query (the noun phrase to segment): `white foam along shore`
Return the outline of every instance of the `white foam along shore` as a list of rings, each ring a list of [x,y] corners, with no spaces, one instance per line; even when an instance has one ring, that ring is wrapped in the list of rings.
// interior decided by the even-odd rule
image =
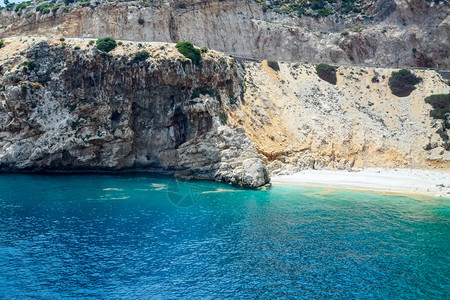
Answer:
[[[450,173],[437,171],[409,169],[381,169],[371,168],[358,171],[339,171],[317,170],[306,170],[290,175],[273,176],[271,182],[274,184],[296,184],[305,186],[337,188],[368,191],[372,191],[384,193],[417,194],[450,198]]]

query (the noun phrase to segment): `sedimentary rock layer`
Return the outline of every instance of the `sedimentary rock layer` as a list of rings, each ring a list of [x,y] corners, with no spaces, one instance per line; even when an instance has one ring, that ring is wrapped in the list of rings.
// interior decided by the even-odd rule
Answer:
[[[370,167],[404,168],[450,170],[450,130],[443,121],[430,118],[431,105],[425,102],[425,98],[433,94],[449,94],[449,84],[436,71],[412,70],[421,80],[408,97],[397,97],[390,92],[388,81],[394,69],[342,67],[337,68],[335,85],[319,78],[313,64],[283,63],[270,67],[266,61],[238,60],[212,50],[203,54],[201,64],[195,65],[180,54],[173,44],[125,42],[109,53],[103,53],[85,39],[49,39],[41,37],[5,38],[5,47],[0,49],[0,163],[3,170],[155,170],[211,179],[249,187],[260,187],[269,181],[269,174],[284,174],[306,169],[346,169]],[[139,51],[149,51],[150,58],[132,64],[132,57]]]
[[[82,41],[82,49],[74,48],[74,44],[66,45],[42,40],[15,57],[5,52],[14,51],[12,43],[8,40],[5,48],[0,49],[5,55],[0,74],[1,89],[0,128],[0,163],[3,170],[94,170],[153,169],[172,172],[181,175],[212,179],[246,187],[259,187],[269,182],[268,172],[258,153],[242,128],[231,128],[226,125],[226,112],[240,103],[230,104],[230,98],[241,93],[242,70],[236,65],[232,65],[227,57],[220,55],[203,57],[201,67],[183,59],[174,47],[133,45],[133,51],[152,51],[153,59],[133,63],[126,53],[127,45],[110,55],[87,45],[87,41]]]
[[[401,0],[364,1],[364,14],[356,14],[344,15],[337,13],[324,17],[304,16],[300,18],[270,10],[264,11],[261,5],[252,0],[174,1],[160,1],[154,0],[147,8],[136,2],[108,2],[97,5],[93,2],[87,7],[62,6],[47,13],[37,12],[32,5],[18,13],[11,11],[0,12],[0,36],[25,35],[38,35],[94,38],[110,36],[124,40],[169,42],[190,41],[198,45],[249,58],[310,62],[318,63],[323,62],[338,64],[362,64],[370,66],[391,67],[399,66],[450,67],[449,37],[450,33],[449,1]]]

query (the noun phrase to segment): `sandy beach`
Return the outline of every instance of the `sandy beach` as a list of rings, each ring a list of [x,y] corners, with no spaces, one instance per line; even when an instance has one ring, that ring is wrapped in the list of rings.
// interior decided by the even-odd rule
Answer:
[[[371,168],[358,171],[351,171],[306,170],[290,175],[272,176],[272,184],[296,184],[305,186],[337,188],[379,192],[385,193],[416,194],[450,198],[450,173],[437,171],[408,169],[385,169]]]

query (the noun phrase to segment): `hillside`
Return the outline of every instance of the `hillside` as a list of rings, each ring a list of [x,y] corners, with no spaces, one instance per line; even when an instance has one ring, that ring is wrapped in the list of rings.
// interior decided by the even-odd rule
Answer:
[[[125,40],[168,42],[191,41],[195,44],[246,58],[319,63],[325,62],[340,65],[364,65],[378,67],[412,66],[449,68],[450,64],[449,42],[450,30],[449,2],[420,0],[334,1],[317,0],[313,1],[223,0],[208,1],[200,0],[191,1],[173,0],[167,1],[155,0],[146,2],[117,2],[99,1],[75,2],[71,1],[59,2],[40,1],[35,7],[31,2],[1,10],[0,16],[0,36],[35,35],[95,38],[109,36]]]
[[[388,84],[394,69],[340,67],[335,71],[336,85],[320,78],[314,65],[238,60],[216,51],[204,50],[199,64],[195,64],[180,53],[173,43],[139,43],[124,41],[109,53],[102,52],[88,39],[49,39],[42,37],[4,38],[4,47],[0,49],[0,97],[2,105],[0,111],[0,163],[3,170],[107,170],[146,169],[211,179],[249,187],[261,186],[269,182],[268,173],[283,174],[305,169],[348,169],[364,167],[399,167],[450,170],[450,127],[444,116],[431,116],[436,109],[424,99],[433,94],[449,94],[450,88],[446,81],[435,71],[413,70],[420,79],[408,96],[398,97],[392,94]],[[145,51],[149,57],[136,54]]]

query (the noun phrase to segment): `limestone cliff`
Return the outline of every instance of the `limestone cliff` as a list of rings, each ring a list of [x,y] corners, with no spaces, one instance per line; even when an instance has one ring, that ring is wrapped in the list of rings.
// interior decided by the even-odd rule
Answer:
[[[252,0],[215,0],[211,1],[199,0],[190,1],[176,0],[155,0],[144,2],[121,2],[93,1],[82,4],[76,3],[65,6],[61,4],[36,12],[37,8],[32,5],[19,10],[3,10],[0,14],[0,36],[30,35],[61,36],[95,38],[109,36],[124,40],[171,42],[190,41],[197,45],[219,50],[234,55],[252,58],[321,63],[325,62],[343,65],[360,64],[371,66],[393,67],[397,66],[450,67],[449,37],[450,33],[450,3],[446,1],[404,0],[385,0],[359,1],[364,11],[347,15],[337,13],[322,17],[289,15],[273,9],[266,9],[260,4]],[[263,1],[269,3],[288,2],[286,1]]]
[[[448,94],[450,90],[448,83],[435,71],[414,70],[413,72],[423,80],[408,97],[398,97],[392,94],[388,84],[393,69],[339,67],[337,71],[337,84],[333,85],[319,78],[314,66],[295,63],[280,63],[278,72],[269,67],[266,62],[245,62],[246,84],[245,102],[238,111],[232,113],[229,119],[231,124],[242,124],[258,151],[266,156],[269,169],[274,173],[289,173],[305,169],[346,169],[372,167],[432,169],[450,170],[450,145],[449,141],[450,129],[445,127],[442,120],[436,120],[430,117],[431,106],[423,100],[428,96],[434,94]]]
[[[313,65],[294,63],[279,63],[279,71],[269,67],[266,61],[237,60],[211,50],[204,54],[200,65],[194,65],[183,57],[172,44],[124,42],[109,54],[100,51],[83,39],[48,39],[40,37],[5,38],[5,47],[0,48],[0,163],[3,170],[93,170],[149,169],[211,179],[249,187],[260,187],[269,181],[268,172],[274,174],[289,173],[303,169],[348,169],[364,167],[399,167],[450,170],[450,129],[443,126],[443,121],[430,118],[431,106],[423,100],[429,95],[450,93],[450,87],[436,71],[412,70],[422,80],[408,97],[393,96],[388,86],[391,69],[339,67],[337,71],[337,84],[333,85],[319,78]],[[150,58],[132,64],[131,58],[135,52],[148,50]]]
[[[269,183],[268,172],[258,153],[242,128],[231,128],[226,125],[226,112],[236,109],[240,102],[230,101],[230,97],[241,94],[242,71],[238,65],[232,65],[227,57],[211,53],[203,58],[201,66],[196,66],[182,58],[172,45],[124,45],[109,54],[100,51],[86,41],[63,42],[30,40],[34,46],[27,47],[25,42],[7,40],[4,48],[0,49],[0,101],[0,164],[3,170],[110,170],[133,169],[156,170],[220,181],[247,187],[258,187]],[[152,52],[152,59],[132,63],[128,54],[139,50]],[[17,52],[17,47],[22,47],[22,51]]]

